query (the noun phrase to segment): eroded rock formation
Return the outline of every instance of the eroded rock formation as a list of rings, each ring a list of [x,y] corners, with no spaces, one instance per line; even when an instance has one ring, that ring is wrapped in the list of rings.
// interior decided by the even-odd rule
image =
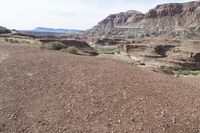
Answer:
[[[156,33],[152,35],[156,35],[160,34],[164,32],[170,32],[175,31],[173,32],[182,31],[178,33],[184,33],[184,35],[188,32],[197,32],[200,25],[200,1],[193,1],[195,2],[181,3],[176,3],[159,5],[155,7],[156,8],[150,10],[145,14],[135,10],[131,11],[123,12],[116,14],[109,15],[109,16],[100,22],[90,30],[86,32],[87,34],[96,35],[103,35],[101,34],[108,35],[114,35],[118,33],[118,35],[125,34],[133,35],[132,38],[137,37],[149,36],[152,31],[153,32],[157,32]],[[140,30],[138,31],[134,29],[138,29],[146,30],[148,31],[143,31],[143,35],[142,36],[138,35],[135,35],[135,32],[139,34],[141,34]],[[128,31],[129,32],[124,32],[124,30]],[[135,31],[131,31],[133,28],[134,30]]]
[[[10,33],[12,32],[8,29],[4,27],[0,26],[0,34],[9,33]]]

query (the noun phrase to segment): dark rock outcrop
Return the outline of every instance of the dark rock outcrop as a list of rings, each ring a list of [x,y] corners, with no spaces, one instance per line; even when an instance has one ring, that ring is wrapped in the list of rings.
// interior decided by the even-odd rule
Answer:
[[[200,53],[196,53],[193,57],[193,58],[195,62],[199,62],[200,64]]]
[[[11,30],[8,29],[4,27],[0,26],[0,34],[11,33]]]

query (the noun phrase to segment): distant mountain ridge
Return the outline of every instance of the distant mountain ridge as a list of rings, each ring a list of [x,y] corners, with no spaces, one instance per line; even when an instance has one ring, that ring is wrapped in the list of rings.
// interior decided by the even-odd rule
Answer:
[[[29,31],[36,32],[43,32],[56,33],[77,33],[81,32],[81,30],[75,29],[59,29],[51,28],[41,27],[37,27],[34,29]]]

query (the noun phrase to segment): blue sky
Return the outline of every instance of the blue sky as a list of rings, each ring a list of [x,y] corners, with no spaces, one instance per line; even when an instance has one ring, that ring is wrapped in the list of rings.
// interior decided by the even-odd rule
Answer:
[[[116,13],[129,10],[136,10],[140,11],[144,13],[150,9],[155,7],[156,5],[166,3],[174,3],[179,2],[177,3],[192,1],[190,0],[0,0],[1,5],[0,12],[1,21],[0,19],[0,25],[13,29],[32,29],[39,26],[45,27],[60,28],[66,28],[83,29],[88,29],[96,25],[98,21],[102,20],[110,14]]]

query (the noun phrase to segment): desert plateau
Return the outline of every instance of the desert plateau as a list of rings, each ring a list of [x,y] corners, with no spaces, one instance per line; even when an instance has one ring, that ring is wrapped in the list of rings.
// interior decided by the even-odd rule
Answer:
[[[118,13],[112,14],[99,22],[91,28],[86,30],[68,29],[62,29],[38,27],[33,30],[23,30],[11,29],[0,25],[0,133],[200,133],[200,1],[179,2],[167,3],[156,5],[145,13],[133,9]]]

